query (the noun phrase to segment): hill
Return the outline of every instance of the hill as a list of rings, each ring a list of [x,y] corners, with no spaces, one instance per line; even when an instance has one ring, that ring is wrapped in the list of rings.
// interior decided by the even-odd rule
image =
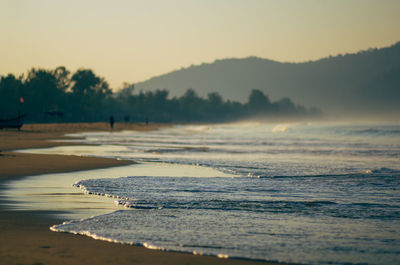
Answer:
[[[400,55],[400,42],[389,47],[378,49],[371,49],[352,54],[347,54],[324,58],[319,60],[300,63],[285,63],[254,57],[239,59],[225,59],[181,69],[136,84],[137,90],[145,90],[166,89],[170,91],[170,96],[181,96],[188,88],[192,88],[201,96],[205,96],[211,92],[218,92],[225,98],[245,102],[252,89],[260,89],[272,99],[276,100],[285,97],[291,98],[295,102],[310,107],[314,106],[328,112],[372,112],[386,113],[391,112],[400,113]]]

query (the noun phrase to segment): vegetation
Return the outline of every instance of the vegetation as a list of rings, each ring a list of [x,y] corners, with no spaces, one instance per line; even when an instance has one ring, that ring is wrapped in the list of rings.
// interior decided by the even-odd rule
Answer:
[[[218,93],[209,93],[207,98],[200,98],[193,89],[189,89],[180,97],[169,98],[169,92],[165,90],[148,91],[135,93],[134,85],[126,84],[117,92],[113,93],[105,79],[96,75],[91,69],[79,69],[73,74],[64,67],[58,67],[52,70],[33,68],[25,75],[17,76],[10,74],[0,77],[0,119],[4,119],[14,117],[20,114],[28,114],[28,122],[69,122],[106,121],[110,116],[114,116],[117,121],[143,121],[147,120],[161,122],[213,122],[230,121],[252,117],[302,116],[319,113],[315,109],[310,111],[300,106],[295,105],[290,99],[286,98],[273,103],[261,90],[253,90],[249,97],[248,102],[244,104],[223,99]]]

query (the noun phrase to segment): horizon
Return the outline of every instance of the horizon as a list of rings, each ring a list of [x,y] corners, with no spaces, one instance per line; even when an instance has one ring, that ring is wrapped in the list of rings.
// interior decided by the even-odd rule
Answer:
[[[313,0],[297,2],[285,1],[256,1],[250,2],[232,1],[228,4],[224,1],[171,1],[167,2],[157,1],[143,3],[138,1],[121,1],[117,4],[106,1],[56,1],[43,0],[34,2],[26,1],[3,1],[0,5],[0,21],[3,26],[3,33],[0,37],[3,46],[0,55],[3,59],[0,65],[0,75],[25,73],[29,68],[36,67],[51,69],[62,65],[74,72],[81,67],[94,69],[97,74],[105,77],[113,89],[121,88],[123,82],[138,83],[166,73],[188,67],[230,58],[240,58],[257,57],[279,62],[299,63],[312,61],[347,53],[354,53],[372,48],[384,48],[399,42],[397,27],[400,22],[397,12],[400,8],[400,2],[391,0],[385,1],[326,1],[322,3]]]

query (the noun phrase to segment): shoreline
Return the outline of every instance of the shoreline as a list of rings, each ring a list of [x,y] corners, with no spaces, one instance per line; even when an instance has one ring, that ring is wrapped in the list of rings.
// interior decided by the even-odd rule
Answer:
[[[2,264],[70,264],[76,263],[117,264],[250,264],[280,264],[278,263],[234,258],[228,259],[223,259],[212,256],[203,256],[171,251],[152,250],[141,246],[134,246],[127,244],[119,244],[93,239],[86,236],[52,232],[49,228],[53,225],[65,221],[55,217],[50,211],[18,211],[9,209],[3,197],[0,201],[0,227],[2,234],[0,241],[0,260]],[[85,124],[33,124],[24,126],[22,132],[8,130],[0,131],[0,182],[0,192],[5,189],[4,184],[10,180],[22,179],[27,176],[38,175],[49,173],[60,173],[111,167],[131,164],[134,162],[103,158],[55,155],[31,154],[12,152],[17,149],[53,147],[63,145],[73,145],[73,143],[51,142],[47,140],[72,139],[63,135],[69,133],[91,131],[110,131],[107,123],[87,123]],[[139,124],[121,124],[117,123],[114,131],[127,130],[152,130],[170,125],[155,125],[147,126]]]

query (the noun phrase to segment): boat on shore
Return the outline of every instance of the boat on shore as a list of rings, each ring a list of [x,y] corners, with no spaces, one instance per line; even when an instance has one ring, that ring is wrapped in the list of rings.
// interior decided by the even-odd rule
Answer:
[[[19,130],[20,130],[24,123],[25,118],[27,115],[25,114],[23,115],[21,115],[15,118],[7,119],[0,119],[0,129],[9,128],[16,128]]]

